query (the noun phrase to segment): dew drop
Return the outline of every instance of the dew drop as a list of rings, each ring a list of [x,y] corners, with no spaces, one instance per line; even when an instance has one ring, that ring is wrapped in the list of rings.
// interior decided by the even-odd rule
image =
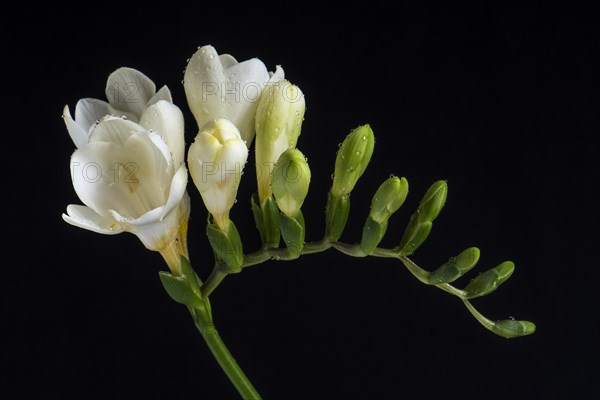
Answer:
[[[393,178],[396,176],[394,174],[390,174],[389,177],[389,178]]]
[[[363,139],[361,140],[366,141],[367,138],[366,135],[361,138]]]
[[[238,202],[238,200],[236,198],[234,201],[234,204]]]
[[[357,156],[360,156],[361,154],[360,150],[359,152],[358,150],[356,153]]]
[[[334,174],[331,174],[330,176],[331,180],[334,180]]]
[[[214,54],[210,54],[209,58],[212,59],[216,58],[215,57],[215,55]]]
[[[342,143],[338,143],[338,147],[339,149],[342,145]]]
[[[514,321],[516,320],[514,316],[509,316],[509,318],[508,316],[509,320]]]

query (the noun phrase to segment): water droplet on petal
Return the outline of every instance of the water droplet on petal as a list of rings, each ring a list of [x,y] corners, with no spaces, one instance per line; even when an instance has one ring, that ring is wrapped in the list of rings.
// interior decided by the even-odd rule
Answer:
[[[389,178],[393,178],[396,176],[394,174],[390,174],[389,177]]]
[[[214,54],[210,54],[209,58],[212,59],[216,58],[215,57],[215,55]]]

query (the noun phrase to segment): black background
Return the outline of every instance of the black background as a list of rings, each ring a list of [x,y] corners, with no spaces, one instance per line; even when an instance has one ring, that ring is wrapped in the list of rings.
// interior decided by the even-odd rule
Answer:
[[[416,281],[398,262],[374,258],[353,259],[331,251],[290,262],[269,262],[228,278],[211,297],[216,325],[230,349],[265,399],[527,398],[595,398],[598,342],[596,223],[598,184],[597,148],[590,139],[598,133],[597,66],[592,63],[599,48],[597,27],[586,10],[496,5],[425,7],[347,8],[333,12],[304,9],[302,4],[247,5],[247,10],[214,3],[201,8],[109,9],[69,16],[59,8],[21,19],[14,29],[7,24],[23,14],[7,14],[3,17],[4,124],[3,225],[5,237],[0,283],[2,325],[1,368],[5,398],[110,399],[141,398],[236,399],[236,394],[208,351],[184,307],[172,302],[161,287],[157,272],[166,269],[159,254],[147,251],[134,235],[103,236],[69,226],[59,217],[69,203],[79,203],[69,178],[69,158],[74,148],[60,117],[64,103],[72,108],[80,97],[104,98],[105,78],[120,65],[140,69],[159,86],[167,83],[186,118],[186,142],[190,144],[197,130],[180,83],[186,61],[199,45],[209,44],[242,60],[257,56],[271,69],[281,63],[289,80],[299,85],[306,95],[307,111],[299,146],[308,157],[314,179],[304,207],[308,241],[322,237],[325,201],[338,143],[355,126],[370,122],[377,139],[373,161],[353,193],[350,221],[342,240],[358,242],[373,191],[391,173],[406,177],[411,185],[408,200],[392,220],[384,245],[395,246],[421,195],[434,180],[448,180],[449,199],[426,244],[412,258],[423,267],[433,268],[470,245],[482,250],[479,272],[510,258],[518,266],[513,276],[498,291],[473,303],[491,319],[517,318],[535,321],[539,330],[533,335],[509,341],[481,328],[456,298]],[[209,275],[212,255],[203,232],[206,213],[196,189],[189,184],[193,204],[189,236],[192,263],[201,277]],[[248,203],[256,183],[249,163],[232,214],[248,252],[259,246]]]

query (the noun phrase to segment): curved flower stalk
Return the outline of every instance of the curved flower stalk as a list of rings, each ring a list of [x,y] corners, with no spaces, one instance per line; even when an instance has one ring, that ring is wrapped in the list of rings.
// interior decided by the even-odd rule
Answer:
[[[65,106],[63,114],[69,133],[77,148],[81,147],[88,143],[88,138],[95,125],[104,117],[108,115],[113,115],[126,118],[135,122],[139,122],[144,112],[150,106],[162,100],[172,104],[172,99],[170,91],[167,86],[163,86],[157,93],[155,83],[144,74],[132,68],[122,67],[110,74],[107,81],[105,92],[108,102],[99,99],[87,98],[80,99],[75,108],[75,118],[72,117],[69,108]]]
[[[241,136],[248,148],[255,136],[254,118],[258,102],[265,86],[271,85],[284,78],[284,70],[278,65],[274,73],[269,72],[262,61],[256,58],[245,61],[239,62],[232,56],[228,54],[219,55],[214,47],[207,45],[199,48],[189,60],[184,75],[184,88],[189,106],[197,122],[199,128],[211,120],[218,118],[223,118],[229,120],[239,129]]]
[[[136,235],[148,249],[161,252],[174,273],[180,274],[179,254],[186,256],[185,237],[189,212],[189,198],[186,192],[187,171],[183,163],[176,164],[172,153],[177,153],[179,149],[171,150],[168,144],[158,133],[134,122],[117,117],[109,116],[102,119],[91,131],[88,142],[75,151],[71,158],[71,172],[74,188],[83,205],[69,205],[63,219],[70,224],[102,234],[115,234],[123,232],[130,232]],[[183,124],[174,123],[181,115],[171,109],[172,113],[165,113],[162,118],[149,118],[154,126],[179,125],[182,129],[176,132],[170,131],[170,136],[183,135]]]

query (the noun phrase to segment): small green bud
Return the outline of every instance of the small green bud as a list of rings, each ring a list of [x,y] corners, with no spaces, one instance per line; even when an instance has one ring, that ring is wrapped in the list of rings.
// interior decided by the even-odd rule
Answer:
[[[353,189],[356,183],[365,170],[372,156],[374,145],[374,137],[373,132],[368,124],[354,129],[346,138],[342,144],[338,152],[335,164],[334,180],[331,192],[335,197],[340,197],[349,194]]]
[[[295,217],[290,217],[281,212],[280,217],[280,226],[283,239],[290,255],[294,257],[298,257],[303,249],[305,236],[305,227],[303,215],[300,210]]]
[[[472,247],[465,250],[455,257],[450,258],[449,261],[430,273],[429,278],[429,284],[435,285],[440,284],[453,282],[454,281],[474,267],[478,262],[480,253],[478,248]]]
[[[277,205],[282,212],[289,217],[294,218],[298,213],[307,195],[311,176],[311,172],[305,157],[298,149],[289,149],[282,153],[274,167],[272,179],[272,190],[277,202]]]
[[[447,194],[447,185],[445,181],[437,181],[431,186],[423,197],[417,209],[413,214],[401,240],[399,247],[401,253],[408,255],[412,254],[424,241],[430,233],[432,226],[432,222],[439,214],[445,202]],[[424,225],[429,225],[425,228],[423,228]]]
[[[400,247],[400,252],[405,255],[409,255],[413,253],[422,245],[429,235],[431,231],[432,227],[432,223],[428,221],[420,224],[418,223],[414,223],[414,219],[409,225],[401,242]],[[414,229],[410,227],[414,224]],[[406,234],[410,231],[409,235]]]
[[[342,234],[348,218],[350,206],[350,199],[348,195],[344,195],[340,197],[334,196],[331,191],[328,194],[328,199],[326,209],[326,238],[331,241],[337,241]]]
[[[512,338],[529,335],[535,333],[536,327],[534,323],[529,321],[509,319],[510,320],[502,320],[496,321],[492,330],[495,333],[506,338]]]
[[[216,225],[211,223],[207,224],[207,235],[216,258],[218,262],[227,264],[232,273],[240,272],[243,261],[243,253],[241,239],[233,221],[230,221],[225,231],[221,229]]]
[[[369,216],[375,221],[381,223],[388,220],[393,213],[397,211],[404,202],[408,193],[408,183],[406,179],[393,176],[388,179],[381,184],[374,196],[371,204],[371,208]]]
[[[418,209],[420,221],[434,221],[441,211],[445,203],[447,196],[447,183],[441,180],[433,183],[422,199]]]
[[[506,261],[495,267],[479,275],[470,282],[464,289],[466,293],[466,298],[470,299],[483,296],[493,292],[513,274],[515,266],[514,263],[510,261]]]
[[[365,255],[369,255],[375,248],[380,242],[383,238],[387,229],[387,219],[380,223],[376,221],[371,217],[369,216],[366,221],[363,230],[361,242],[360,246]]]

